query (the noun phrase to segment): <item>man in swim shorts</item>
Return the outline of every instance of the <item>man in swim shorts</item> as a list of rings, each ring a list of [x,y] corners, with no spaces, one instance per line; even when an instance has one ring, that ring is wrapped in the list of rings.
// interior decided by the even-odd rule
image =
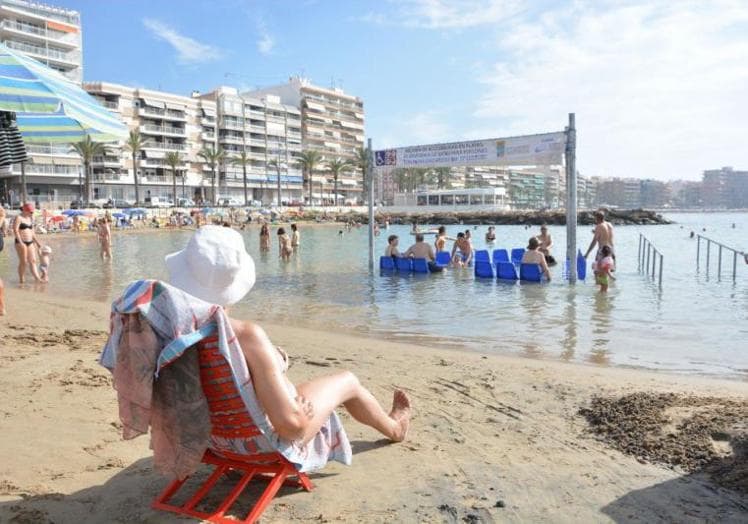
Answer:
[[[600,261],[603,257],[601,251],[603,246],[609,246],[610,250],[610,255],[615,262],[616,258],[613,237],[613,227],[609,222],[605,221],[605,216],[603,211],[597,211],[593,214],[596,224],[592,240],[588,249],[584,256],[586,259],[596,244],[598,247],[595,257],[595,261]]]

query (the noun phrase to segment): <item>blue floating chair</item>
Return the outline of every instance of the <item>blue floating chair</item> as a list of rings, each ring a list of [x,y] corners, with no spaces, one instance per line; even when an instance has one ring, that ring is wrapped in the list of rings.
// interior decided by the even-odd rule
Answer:
[[[424,258],[413,258],[412,261],[412,271],[416,273],[429,273],[429,266],[427,260]]]
[[[510,262],[500,262],[496,264],[497,279],[499,279],[516,281],[518,278],[516,268],[514,264]]]
[[[474,262],[488,262],[490,263],[489,251],[487,250],[477,250],[475,251],[474,252]]]
[[[498,264],[500,262],[510,262],[509,254],[506,249],[493,249],[492,259],[494,264]]]
[[[474,266],[474,273],[477,278],[494,278],[494,273],[493,266],[490,261],[484,260],[476,260]]]
[[[438,251],[436,254],[436,264],[439,266],[448,266],[451,261],[451,256],[450,252],[446,251]]]
[[[521,261],[523,256],[525,252],[525,248],[514,248],[511,252],[511,262],[517,265],[521,264]]]
[[[587,271],[587,267],[586,260],[580,250],[578,250],[577,259],[577,278],[580,280],[585,280]]]
[[[398,271],[405,272],[410,272],[412,269],[412,260],[408,257],[399,257],[395,259],[395,264]]]
[[[380,269],[383,270],[394,270],[395,268],[395,262],[392,256],[381,256],[380,259]]]
[[[542,282],[543,273],[539,264],[533,264],[525,263],[520,265],[520,280],[532,282]]]

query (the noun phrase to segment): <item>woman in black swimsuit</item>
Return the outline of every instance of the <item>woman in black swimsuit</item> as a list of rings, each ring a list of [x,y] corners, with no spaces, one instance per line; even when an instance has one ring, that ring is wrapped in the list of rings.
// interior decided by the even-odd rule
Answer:
[[[36,257],[36,250],[33,246],[41,247],[35,235],[34,228],[33,214],[34,208],[32,204],[27,203],[22,206],[21,214],[15,218],[13,229],[15,240],[15,246],[19,259],[18,273],[20,283],[24,283],[26,268],[29,267],[31,273],[35,280],[40,282],[41,278],[38,272]]]

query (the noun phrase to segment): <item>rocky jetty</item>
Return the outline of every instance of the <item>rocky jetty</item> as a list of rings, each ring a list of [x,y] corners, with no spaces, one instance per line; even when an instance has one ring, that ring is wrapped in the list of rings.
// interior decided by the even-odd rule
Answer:
[[[377,211],[377,220],[382,221],[386,216],[392,224],[435,224],[452,225],[456,224],[477,225],[566,225],[566,218],[564,210],[540,211],[529,210],[525,211],[484,211],[476,212],[464,211],[416,212],[388,212],[386,207]],[[606,219],[615,225],[659,225],[673,223],[654,211],[640,209],[630,210],[614,209],[605,209]],[[362,223],[368,223],[367,214],[355,213],[349,213],[338,215],[334,213],[326,213],[324,218],[328,220],[336,218],[342,221],[351,220]],[[593,211],[579,211],[577,220],[579,225],[589,225],[594,224]],[[305,211],[304,219],[312,218]],[[321,218],[322,214],[316,213]]]

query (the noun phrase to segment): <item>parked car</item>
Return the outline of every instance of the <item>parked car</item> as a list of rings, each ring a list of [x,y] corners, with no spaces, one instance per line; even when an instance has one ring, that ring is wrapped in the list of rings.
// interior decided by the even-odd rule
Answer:
[[[193,207],[195,206],[195,202],[191,199],[187,198],[178,198],[177,201],[177,206],[180,207]]]
[[[103,205],[103,208],[108,209],[115,208],[120,209],[124,209],[133,207],[133,203],[127,201],[123,199],[111,199]]]
[[[165,198],[159,197],[147,197],[145,200],[146,207],[161,208],[166,208],[173,207],[173,203]]]
[[[76,199],[70,203],[70,209],[98,209],[102,206],[95,202],[80,201],[80,199]]]
[[[219,198],[217,202],[217,206],[222,207],[235,207],[242,206],[240,202],[234,198]]]

